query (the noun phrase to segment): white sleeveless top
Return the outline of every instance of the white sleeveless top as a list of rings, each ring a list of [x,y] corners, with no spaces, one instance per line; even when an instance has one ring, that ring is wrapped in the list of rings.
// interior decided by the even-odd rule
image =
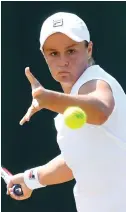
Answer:
[[[76,184],[74,188],[74,194],[76,203],[77,211],[80,212],[126,212],[126,96],[122,88],[118,82],[110,75],[103,70],[100,66],[95,65],[88,68],[80,77],[74,85],[71,91],[71,94],[78,94],[79,88],[85,83],[91,80],[96,79],[100,79],[106,81],[110,86],[112,90],[115,102],[115,106],[113,111],[108,120],[103,124],[99,126],[88,124],[77,130],[72,130],[68,128],[64,125],[63,116],[62,114],[58,114],[58,115],[55,119],[55,124],[57,131],[57,141],[60,148],[63,156],[67,164],[73,172],[74,176],[76,180]]]

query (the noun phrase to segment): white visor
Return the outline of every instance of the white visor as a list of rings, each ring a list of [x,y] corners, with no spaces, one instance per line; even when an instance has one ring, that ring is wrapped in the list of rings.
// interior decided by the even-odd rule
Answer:
[[[85,40],[85,41],[89,42],[90,40],[90,35],[87,27],[84,21],[76,15],[74,14],[62,12],[59,12],[54,14],[45,20],[42,26],[40,34],[40,47],[43,48],[43,46],[47,38],[51,35],[58,32],[62,33],[66,35],[73,40],[77,42],[81,42]]]

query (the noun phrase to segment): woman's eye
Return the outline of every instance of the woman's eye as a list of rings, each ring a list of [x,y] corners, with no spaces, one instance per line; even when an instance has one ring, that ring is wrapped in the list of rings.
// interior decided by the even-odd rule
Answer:
[[[51,52],[50,55],[53,56],[57,56],[58,53],[56,52]]]
[[[72,54],[76,52],[75,51],[74,49],[70,49],[66,52],[70,55]]]

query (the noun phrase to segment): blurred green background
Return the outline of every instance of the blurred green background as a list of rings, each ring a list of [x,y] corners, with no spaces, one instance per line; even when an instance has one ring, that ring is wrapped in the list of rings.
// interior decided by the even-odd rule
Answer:
[[[104,69],[118,79],[118,80],[126,91],[126,85],[125,80],[126,72],[125,68],[126,64],[125,54],[126,46],[126,2],[2,2],[1,5],[2,18],[1,23],[1,46],[2,66],[1,70],[2,82],[2,100],[1,104],[2,108],[2,142],[1,146],[2,160],[2,164],[14,173],[23,172],[25,169],[44,164],[59,154],[60,151],[56,142],[56,133],[53,119],[57,114],[47,110],[43,110],[34,116],[30,122],[21,127],[19,121],[26,111],[31,102],[31,93],[30,86],[24,74],[24,70],[26,66],[30,66],[32,72],[46,88],[61,91],[60,85],[52,79],[47,66],[39,49],[39,35],[42,22],[50,15],[59,11],[63,11],[75,13],[81,17],[86,22],[91,33],[91,39],[94,43],[94,49],[93,54],[97,64],[101,65]],[[5,194],[6,188],[3,182],[1,187],[2,193],[2,212],[17,212],[24,211],[35,212],[39,211],[48,212],[76,212],[76,209],[72,189],[75,182],[71,182],[60,185],[47,187],[33,192],[32,198],[25,201],[19,202],[13,200]]]

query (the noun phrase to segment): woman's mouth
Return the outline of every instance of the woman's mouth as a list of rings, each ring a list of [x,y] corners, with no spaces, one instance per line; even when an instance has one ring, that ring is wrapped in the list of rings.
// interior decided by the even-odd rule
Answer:
[[[61,71],[57,73],[60,75],[65,75],[70,73],[67,71]]]

